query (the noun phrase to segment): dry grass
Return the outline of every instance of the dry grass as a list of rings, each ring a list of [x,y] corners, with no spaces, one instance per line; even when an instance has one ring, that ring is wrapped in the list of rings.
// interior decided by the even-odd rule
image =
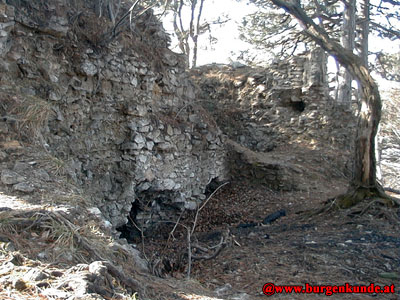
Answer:
[[[90,200],[86,197],[78,192],[72,192],[62,193],[59,192],[55,193],[44,193],[44,195],[42,195],[42,201],[41,203],[50,207],[64,206],[64,205],[72,207],[78,207],[83,205],[88,206],[89,206],[90,202]],[[64,186],[66,185],[64,182]],[[62,184],[63,182],[59,183]]]
[[[79,217],[83,210],[78,210],[68,213],[44,210],[36,211],[0,211],[0,299],[60,299],[56,296],[48,295],[46,290],[55,295],[60,292],[74,293],[62,288],[71,280],[79,279],[86,272],[83,264],[89,264],[95,261],[115,262],[120,265],[126,264],[132,267],[133,261],[129,253],[120,246],[117,250],[111,249],[112,238],[106,234],[98,225],[98,220]],[[32,269],[46,271],[48,275],[53,271],[63,274],[62,277],[51,276],[39,282],[45,286],[38,285],[38,281],[24,276]],[[135,295],[128,296],[123,284],[115,277],[112,284],[116,292],[121,293],[119,299],[135,299]],[[8,268],[11,262],[12,268]]]
[[[19,98],[15,97],[10,110],[10,114],[14,116],[17,124],[17,128],[20,134],[24,136],[30,140],[35,139],[41,137],[41,133],[44,127],[47,126],[47,122],[54,112],[52,108],[50,103],[40,98],[32,96],[24,96],[24,98]]]
[[[53,298],[47,297],[41,294],[38,288],[32,287],[29,288],[25,291],[16,291],[15,289],[5,288],[1,288],[0,286],[0,299],[7,300],[46,300],[55,299]]]
[[[40,163],[55,176],[60,176],[62,177],[67,175],[68,173],[68,166],[66,160],[57,157],[50,154],[46,154],[48,155],[44,155],[40,160]]]
[[[50,263],[87,263],[103,257],[98,253],[107,253],[106,250],[111,240],[104,236],[94,222],[95,221],[77,225],[70,221],[68,215],[61,212],[44,211],[6,211],[0,213],[0,236],[10,241],[15,249],[20,251],[29,257],[34,258],[41,256]]]

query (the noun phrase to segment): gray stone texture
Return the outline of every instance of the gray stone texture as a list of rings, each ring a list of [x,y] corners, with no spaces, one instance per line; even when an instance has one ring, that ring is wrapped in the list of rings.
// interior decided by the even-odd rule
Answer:
[[[111,34],[108,25],[90,13],[90,6],[93,1],[78,1],[73,4],[66,0],[54,0],[45,2],[23,2],[27,9],[16,9],[11,5],[0,2],[0,68],[2,72],[2,88],[6,88],[18,95],[28,88],[35,97],[48,102],[54,112],[41,133],[51,154],[61,158],[69,157],[64,168],[71,179],[88,190],[106,218],[112,223],[114,228],[125,224],[133,202],[144,201],[140,193],[151,192],[156,198],[151,207],[157,208],[169,203],[182,210],[186,203],[201,202],[201,195],[193,195],[192,190],[199,190],[203,193],[208,182],[213,178],[226,179],[227,173],[224,162],[226,153],[222,144],[217,142],[222,132],[210,121],[209,115],[196,104],[193,86],[188,77],[182,56],[168,50],[169,38],[158,20],[150,11],[135,19],[136,33],[132,33],[128,27],[116,38],[109,42],[104,41],[106,34]],[[14,189],[30,193],[34,189],[12,170],[2,170],[1,181],[5,184],[18,184]],[[71,20],[69,13],[73,11],[87,11],[79,20]],[[44,172],[36,172],[35,177],[50,180]],[[7,126],[1,122],[0,134],[8,132]],[[187,175],[193,173],[197,180]],[[85,28],[80,28],[78,24],[85,24]],[[72,8],[71,5],[86,6]]]

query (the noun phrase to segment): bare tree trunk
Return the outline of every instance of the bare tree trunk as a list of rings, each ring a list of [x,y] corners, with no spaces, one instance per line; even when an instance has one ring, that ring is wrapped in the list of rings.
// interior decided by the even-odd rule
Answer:
[[[184,4],[184,0],[175,0],[174,3],[173,7],[174,13],[174,17],[173,21],[174,31],[177,36],[178,40],[178,45],[182,53],[186,55],[186,65],[189,66],[190,64],[190,59],[189,61],[190,53],[190,46],[188,42],[189,35],[187,30],[185,30],[183,26],[182,11]]]
[[[339,90],[338,96],[339,104],[345,107],[349,108],[351,107],[352,97],[352,81],[353,79],[351,75],[348,71],[344,70],[341,75],[343,78],[338,88]]]
[[[304,81],[309,87],[314,86],[320,88],[319,92],[323,95],[327,95],[329,89],[324,89],[327,85],[327,56],[325,51],[318,45],[312,45],[309,54],[309,60],[310,66],[309,71],[305,73],[306,79],[305,77]],[[313,0],[316,10],[315,17],[319,18],[318,19],[318,24],[321,25],[323,24],[323,10],[320,3],[316,0]]]
[[[370,1],[368,0],[364,0],[362,4],[362,11],[363,13],[361,27],[361,36],[360,40],[361,48],[360,54],[363,65],[367,68],[368,68],[368,58],[369,46],[368,48],[369,41],[370,19]]]
[[[355,30],[356,4],[356,0],[349,0],[345,2],[345,9],[343,18],[342,43],[343,47],[349,51],[353,51],[355,46]],[[351,107],[352,93],[352,85],[353,77],[346,68],[343,73],[343,80],[339,86],[339,98],[340,104],[347,107]]]
[[[361,6],[362,14],[362,18],[360,26],[360,55],[362,64],[365,68],[369,69],[368,57],[369,53],[369,42],[370,20],[370,0],[363,0]],[[377,179],[381,181],[382,177],[380,163],[380,155],[378,139],[379,127],[378,125],[377,134],[375,137],[375,145],[376,167],[376,171]],[[359,86],[359,96],[363,98],[363,92],[361,86]]]
[[[337,85],[337,86],[335,90],[335,98],[334,98],[336,103],[338,103],[339,99],[339,93],[340,77],[340,65],[337,60],[335,60],[336,70],[335,81]]]
[[[347,194],[337,198],[339,206],[344,208],[352,206],[365,198],[374,194],[381,196],[385,195],[382,188],[376,179],[376,162],[375,151],[376,147],[375,140],[381,116],[381,111],[382,105],[378,87],[368,70],[363,64],[361,59],[351,51],[345,48],[330,38],[326,31],[321,27],[315,24],[313,20],[307,15],[298,3],[292,1],[270,0],[276,5],[284,9],[300,21],[304,27],[304,33],[314,40],[318,44],[330,54],[334,56],[362,85],[363,98],[362,98],[355,144],[354,163],[354,168],[353,177],[351,183],[352,187]]]
[[[179,47],[182,53],[186,54],[187,66],[191,68],[195,67],[197,63],[198,47],[198,38],[201,33],[199,28],[201,27],[200,23],[203,10],[204,0],[200,0],[199,8],[197,11],[198,4],[198,0],[190,0],[190,7],[191,11],[190,16],[190,21],[188,29],[186,31],[183,25],[183,21],[182,10],[185,5],[184,0],[175,0],[173,8],[174,12],[174,20],[173,22],[175,34],[177,35],[179,43]]]
[[[192,36],[193,45],[193,49],[192,68],[196,67],[197,63],[198,43],[198,38],[200,34],[200,24],[202,12],[203,12],[204,0],[201,0],[199,10],[197,16],[197,21],[195,31]]]

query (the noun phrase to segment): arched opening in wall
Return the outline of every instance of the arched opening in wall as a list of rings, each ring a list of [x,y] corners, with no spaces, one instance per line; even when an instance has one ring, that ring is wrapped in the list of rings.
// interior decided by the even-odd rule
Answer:
[[[206,186],[204,194],[205,194],[206,198],[206,199],[217,189],[218,189],[221,184],[222,184],[221,181],[219,181],[217,177],[213,178],[212,178],[208,184]]]
[[[135,190],[136,198],[132,205],[131,211],[127,217],[127,223],[115,229],[120,232],[120,238],[125,238],[130,243],[140,243],[142,239],[142,235],[146,237],[159,235],[164,236],[165,231],[160,229],[167,228],[166,224],[173,223],[180,214],[184,206],[184,202],[178,200],[179,196],[175,191],[166,190],[162,191],[156,191],[151,188],[144,190]],[[168,231],[165,237],[166,239],[168,236]]]
[[[306,105],[304,101],[300,100],[298,101],[292,101],[291,100],[290,105],[294,111],[299,112],[303,112],[305,109]]]
[[[141,237],[141,230],[138,226],[136,222],[136,217],[140,209],[140,202],[136,201],[132,203],[132,207],[130,212],[127,218],[128,220],[126,224],[115,229],[120,232],[120,234],[119,238],[123,239],[124,237],[128,242],[129,243],[136,243],[140,241]]]

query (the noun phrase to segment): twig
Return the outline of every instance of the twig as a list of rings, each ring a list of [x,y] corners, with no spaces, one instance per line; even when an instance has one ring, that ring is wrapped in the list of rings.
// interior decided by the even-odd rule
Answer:
[[[112,30],[112,37],[115,37],[116,35],[116,30],[121,23],[129,16],[129,20],[131,29],[132,31],[132,26],[133,12],[135,8],[141,0],[136,0],[136,1],[130,8],[121,18],[115,25]],[[152,4],[138,12],[134,17],[138,17],[142,15],[147,11],[152,8],[158,3],[156,2],[153,4]]]
[[[193,244],[192,247],[196,249],[198,249],[204,252],[208,252],[209,250],[208,248],[201,246],[196,243],[197,244]]]
[[[141,0],[136,0],[136,1],[130,8],[121,18],[115,25],[112,30],[112,36],[115,37],[115,33],[118,26],[131,14],[136,6],[140,1]],[[130,18],[131,20],[131,17]]]
[[[187,227],[187,233],[188,251],[188,263],[187,278],[190,279],[191,267],[192,262],[191,243],[191,232],[189,227]]]
[[[174,222],[177,227],[179,225],[187,229],[189,228],[186,225],[182,224],[181,224],[178,222],[179,220],[177,222],[167,221],[158,221],[158,223],[161,223],[174,224]],[[163,250],[163,252],[166,251],[170,239],[168,239],[166,244]],[[172,230],[171,232],[173,232]]]
[[[183,110],[184,109],[189,106],[193,104],[190,103],[188,103],[184,105],[177,113],[174,118],[175,121],[178,116]]]
[[[233,238],[233,242],[238,246],[241,247],[241,245],[237,240]]]
[[[113,9],[113,3],[110,1],[109,0],[107,7],[109,14],[109,16],[113,24],[115,24],[115,17]]]
[[[209,260],[215,258],[221,251],[225,242],[224,236],[222,236],[220,242],[216,245],[211,247],[216,249],[212,254],[199,256],[193,255],[192,254],[193,259],[197,259],[198,260],[202,259],[205,260]],[[198,245],[193,245],[193,248],[197,248],[205,252],[207,252],[208,249],[206,249],[205,248]],[[203,250],[207,250],[205,251]]]
[[[128,214],[128,218],[130,221],[138,231],[140,231],[142,235],[142,230],[138,227],[138,226]]]
[[[206,200],[199,209],[199,211],[202,210],[207,203],[212,197],[216,192],[224,186],[230,183],[229,181],[227,182],[226,182],[222,184],[213,191],[212,193]]]
[[[172,236],[173,239],[175,239],[174,234],[173,236],[174,232],[179,224],[179,222],[183,214],[183,211],[182,211],[179,217],[178,218],[178,219],[171,232],[170,233],[170,237]]]
[[[145,252],[145,239],[143,230],[138,227],[138,226],[128,214],[128,218],[135,227],[136,229],[140,231],[141,235],[142,246],[142,250],[144,257],[148,263],[149,261],[149,260]]]
[[[53,212],[54,216],[58,218],[56,219],[50,214],[48,216],[54,220],[58,220],[62,220],[65,225],[71,229],[74,236],[77,240],[78,244],[80,244],[84,249],[90,253],[99,260],[105,260],[100,254],[93,246],[90,242],[89,240],[82,236],[78,233],[79,227],[78,227],[71,222],[66,215],[61,212]]]
[[[373,200],[361,211],[360,216],[364,215],[364,214],[373,204],[378,203],[384,204],[381,200],[377,199],[376,199],[374,200]]]
[[[211,194],[200,207],[196,212],[195,219],[193,223],[192,231],[191,234],[193,234],[196,226],[197,224],[198,217],[199,213],[204,207],[216,192],[224,186],[228,184],[230,182],[228,181],[216,188]]]

